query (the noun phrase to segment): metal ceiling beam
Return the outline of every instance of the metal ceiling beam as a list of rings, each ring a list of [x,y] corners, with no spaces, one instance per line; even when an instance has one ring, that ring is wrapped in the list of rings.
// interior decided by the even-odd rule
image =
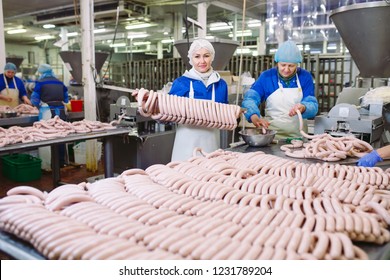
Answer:
[[[233,5],[228,4],[218,1],[210,1],[210,4],[217,7],[225,9],[231,11],[235,13],[242,14],[243,12],[242,7],[238,7]],[[246,16],[250,17],[251,18],[260,19],[261,15],[258,15],[252,12],[248,11],[246,11]]]

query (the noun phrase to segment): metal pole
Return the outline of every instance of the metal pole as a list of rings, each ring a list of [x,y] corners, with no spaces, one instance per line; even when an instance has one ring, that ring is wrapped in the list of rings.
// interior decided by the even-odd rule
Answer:
[[[0,36],[0,69],[3,70],[6,63],[6,56],[5,47],[4,28],[4,23],[3,10],[2,1],[0,1],[0,31],[1,29]]]

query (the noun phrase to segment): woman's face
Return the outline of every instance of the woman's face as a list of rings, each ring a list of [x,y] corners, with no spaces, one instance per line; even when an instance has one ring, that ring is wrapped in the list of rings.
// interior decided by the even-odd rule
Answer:
[[[202,48],[197,51],[195,51],[192,57],[192,63],[196,71],[203,73],[208,72],[211,67],[212,60],[212,56],[210,52],[206,48]]]
[[[289,77],[295,73],[297,68],[297,64],[291,63],[278,62],[277,64],[279,73],[282,77],[287,78]]]
[[[6,70],[5,72],[5,76],[11,79],[15,76],[15,72],[11,70]]]

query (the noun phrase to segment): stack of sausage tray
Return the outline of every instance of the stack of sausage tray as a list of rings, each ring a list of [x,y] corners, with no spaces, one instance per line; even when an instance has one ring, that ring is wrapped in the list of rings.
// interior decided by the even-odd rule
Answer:
[[[372,169],[376,174],[370,174],[369,169],[359,168],[359,172],[365,170],[367,183],[358,182],[362,177],[353,173],[357,168],[351,165],[298,161],[264,152],[277,146],[263,148],[242,146],[227,150],[220,150],[207,154],[200,150],[188,161],[152,165],[145,169],[130,169],[115,177],[103,179],[95,182],[61,186],[48,193],[26,186],[12,188],[0,202],[0,220],[1,234],[2,249],[16,246],[27,255],[33,247],[36,258],[57,259],[236,259],[388,259],[390,255],[390,222],[389,173],[381,168]],[[336,170],[336,166],[342,166],[343,172]],[[20,249],[20,244],[30,249]],[[303,170],[308,174],[305,178]]]

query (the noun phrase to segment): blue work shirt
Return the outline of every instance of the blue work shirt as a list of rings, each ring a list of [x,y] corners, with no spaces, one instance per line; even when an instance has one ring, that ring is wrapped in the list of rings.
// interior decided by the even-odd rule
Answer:
[[[267,100],[267,98],[279,88],[278,82],[279,80],[284,88],[298,88],[296,75],[290,80],[288,85],[281,79],[279,79],[277,66],[261,73],[260,77],[255,82],[249,90],[244,94],[244,98],[241,106],[247,110],[245,116],[249,122],[251,122],[250,118],[253,114],[257,114],[260,117],[259,105]],[[318,102],[314,94],[314,82],[311,73],[304,69],[297,67],[297,73],[302,90],[303,96],[301,104],[305,105],[306,109],[304,113],[302,113],[302,118],[306,119],[315,117],[318,111]]]
[[[217,72],[214,72],[212,77],[209,78],[209,84],[206,86],[203,81],[199,76],[191,74],[191,71],[186,71],[181,77],[175,79],[170,90],[169,94],[177,95],[178,96],[189,97],[190,87],[190,82],[192,82],[194,93],[194,98],[199,99],[212,100],[212,90],[214,85],[215,95],[215,102],[223,103],[228,104],[228,92],[227,83],[220,76]]]
[[[15,76],[14,78],[16,83],[16,88],[12,78],[10,79],[6,77],[8,85],[10,89],[14,89],[17,88],[19,92],[19,97],[21,100],[23,96],[27,96],[27,94],[25,86],[22,80],[19,78]],[[4,74],[0,74],[0,92],[6,88],[6,85],[4,81]]]

